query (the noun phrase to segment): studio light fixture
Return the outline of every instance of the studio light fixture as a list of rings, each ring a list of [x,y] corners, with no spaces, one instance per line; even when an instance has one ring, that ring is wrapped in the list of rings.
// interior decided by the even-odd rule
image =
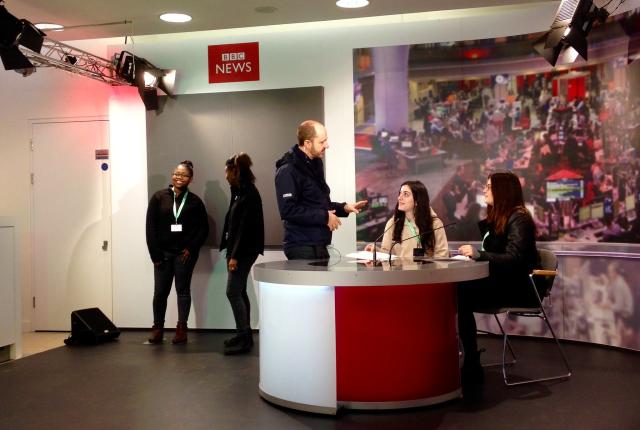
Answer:
[[[127,51],[123,51],[115,55],[114,61],[117,75],[133,85],[136,86],[145,106],[146,110],[156,110],[159,108],[157,90],[160,90],[172,98],[174,93],[176,71],[158,68],[145,59],[137,56]]]
[[[625,13],[618,22],[629,39],[628,41],[627,54],[627,64],[637,61],[640,57],[640,12],[636,10],[632,10]]]
[[[35,67],[23,53],[20,49],[20,46],[39,55],[42,46],[45,34],[28,21],[24,19],[18,19],[6,10],[4,5],[0,1],[0,56],[5,69],[12,70],[27,76],[35,72]]]
[[[603,7],[599,9],[592,0],[562,0],[549,31],[534,43],[534,49],[548,61],[551,65],[573,63],[580,55],[584,60],[588,60],[588,46],[587,37],[595,22],[604,22],[610,13]]]

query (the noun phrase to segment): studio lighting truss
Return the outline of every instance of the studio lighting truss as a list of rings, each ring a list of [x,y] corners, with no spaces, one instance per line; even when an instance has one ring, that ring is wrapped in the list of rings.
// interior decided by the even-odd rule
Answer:
[[[37,67],[50,67],[62,70],[113,85],[136,86],[147,110],[158,110],[158,101],[157,90],[159,89],[169,96],[173,97],[175,78],[175,70],[159,69],[145,59],[134,55],[127,51],[115,54],[113,62],[49,38],[29,21],[17,18],[8,12],[0,0],[0,56],[5,69],[15,71],[27,77],[35,72]]]
[[[41,53],[36,53],[28,50],[21,47],[20,50],[31,62],[36,67],[52,67],[93,79],[112,85],[130,85],[127,81],[116,75],[113,63],[108,60],[57,41],[45,37],[42,48]]]
[[[37,67],[51,67],[94,79],[113,85],[129,85],[127,81],[118,76],[112,63],[108,60],[49,38],[30,22],[24,19],[18,19],[9,13],[0,0],[0,55],[5,69],[15,71],[25,76],[34,73]]]
[[[573,63],[580,55],[584,60],[588,60],[588,46],[587,37],[595,22],[604,22],[610,13],[603,7],[597,7],[592,0],[562,0],[557,11],[550,30],[534,43],[534,49],[548,61],[551,65]]]

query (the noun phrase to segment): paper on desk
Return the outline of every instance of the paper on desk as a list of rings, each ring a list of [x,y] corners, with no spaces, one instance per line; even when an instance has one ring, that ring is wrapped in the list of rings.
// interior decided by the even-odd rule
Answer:
[[[345,256],[352,258],[355,258],[361,260],[366,260],[373,261],[373,253],[368,251],[359,251],[357,252],[350,253]],[[376,261],[388,261],[389,257],[389,253],[376,252]],[[390,258],[393,260],[398,257],[394,255]]]
[[[469,261],[472,259],[468,257],[460,254],[458,255],[456,255],[449,258],[452,260],[458,260],[465,261]]]

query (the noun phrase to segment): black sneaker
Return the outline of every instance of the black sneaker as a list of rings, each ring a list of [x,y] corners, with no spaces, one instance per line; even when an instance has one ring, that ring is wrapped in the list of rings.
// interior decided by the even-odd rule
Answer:
[[[241,342],[241,335],[236,335],[224,341],[224,346],[234,346]],[[249,332],[248,337],[250,346],[254,347],[253,335],[252,337],[252,332]]]
[[[225,347],[230,346],[234,346],[238,345],[241,341],[241,340],[240,336],[237,335],[235,336],[225,340],[224,343],[224,345]]]
[[[225,346],[224,351],[224,355],[234,355],[248,353],[250,352],[252,348],[251,344],[247,341],[243,341],[233,346]]]

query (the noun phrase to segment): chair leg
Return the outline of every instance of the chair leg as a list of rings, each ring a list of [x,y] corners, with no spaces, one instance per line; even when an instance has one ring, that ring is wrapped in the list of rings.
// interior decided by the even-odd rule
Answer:
[[[503,328],[502,324],[501,324],[497,314],[494,314],[494,317],[500,329],[503,339],[503,348],[502,359],[501,361],[488,363],[481,365],[484,367],[493,367],[500,366],[504,367],[506,365],[512,365],[516,363],[517,359],[516,355],[514,351],[506,333]],[[505,362],[505,344],[508,348],[512,358],[509,362]]]
[[[547,317],[545,310],[541,306],[542,315],[536,315],[540,318],[545,322],[550,331],[562,358],[567,371],[567,372],[562,374],[548,377],[529,379],[522,381],[510,382],[507,377],[506,369],[507,368],[503,367],[503,374],[506,386],[511,386],[522,385],[536,382],[540,382],[563,379],[568,379],[572,375],[572,371],[569,364],[565,354],[557,337]]]

